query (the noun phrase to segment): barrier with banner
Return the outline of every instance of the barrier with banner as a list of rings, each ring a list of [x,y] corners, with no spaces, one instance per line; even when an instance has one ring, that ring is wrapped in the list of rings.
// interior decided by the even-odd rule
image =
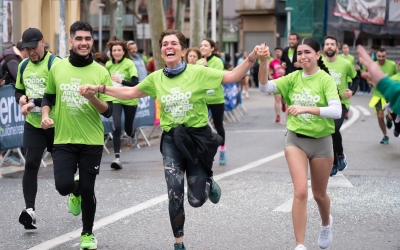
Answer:
[[[1,152],[6,150],[15,148],[22,147],[23,143],[23,135],[25,118],[20,112],[20,108],[19,104],[15,100],[15,90],[14,86],[10,85],[5,85],[0,88],[0,125],[1,129],[0,136],[0,148]]]

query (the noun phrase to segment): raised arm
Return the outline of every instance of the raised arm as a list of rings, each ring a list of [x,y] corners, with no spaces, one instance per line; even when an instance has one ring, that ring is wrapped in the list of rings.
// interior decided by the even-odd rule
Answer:
[[[130,88],[113,87],[104,85],[93,85],[88,84],[81,86],[79,89],[80,94],[84,96],[95,95],[98,93],[102,93],[108,95],[121,99],[128,100],[136,98],[139,98],[147,96],[147,94],[141,91],[137,86]]]

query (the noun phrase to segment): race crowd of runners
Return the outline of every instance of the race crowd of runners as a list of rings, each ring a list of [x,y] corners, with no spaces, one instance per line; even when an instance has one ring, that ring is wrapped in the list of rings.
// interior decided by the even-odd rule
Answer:
[[[116,170],[122,169],[121,156],[121,137],[124,131],[129,138],[135,138],[133,124],[139,98],[147,96],[158,99],[161,105],[160,126],[163,131],[160,144],[169,201],[168,208],[175,249],[184,249],[185,201],[184,181],[186,173],[188,203],[194,207],[200,207],[208,200],[215,204],[219,202],[222,190],[213,177],[213,160],[219,151],[219,165],[227,164],[228,156],[225,144],[223,84],[237,83],[243,98],[251,98],[248,91],[251,79],[261,91],[274,94],[275,122],[281,122],[281,111],[285,114],[286,132],[284,150],[287,163],[294,186],[292,212],[294,236],[294,248],[298,250],[307,249],[305,239],[307,216],[308,169],[310,171],[312,192],[318,207],[321,220],[318,244],[321,249],[327,248],[332,242],[333,217],[327,187],[329,178],[348,167],[340,129],[351,108],[351,99],[358,91],[368,93],[373,86],[369,107],[374,108],[383,137],[379,144],[389,144],[387,131],[394,126],[393,135],[398,138],[400,131],[400,118],[396,117],[400,109],[399,63],[388,60],[384,47],[369,53],[362,47],[358,46],[358,62],[350,55],[348,44],[340,44],[336,37],[327,35],[322,44],[312,38],[301,38],[296,34],[289,34],[288,48],[269,48],[267,44],[256,45],[250,53],[245,51],[237,57],[236,67],[232,67],[229,55],[219,52],[215,41],[205,37],[197,47],[188,48],[185,37],[180,31],[168,29],[161,33],[158,43],[165,66],[158,70],[154,70],[154,59],[143,60],[134,41],[125,41],[114,38],[107,43],[107,51],[93,53],[93,30],[90,24],[79,20],[70,26],[70,49],[68,57],[60,58],[47,50],[42,32],[36,28],[29,28],[23,32],[21,41],[7,51],[14,56],[3,58],[1,84],[15,84],[15,99],[21,108],[21,114],[25,116],[23,139],[23,152],[25,159],[25,167],[22,182],[25,205],[19,216],[19,222],[28,230],[37,229],[35,210],[39,170],[44,150],[52,154],[56,190],[63,196],[67,196],[70,213],[75,216],[82,215],[81,249],[97,249],[97,240],[93,232],[96,209],[95,182],[100,169],[104,140],[104,129],[100,116],[113,118],[113,144],[115,158],[110,167]],[[208,124],[211,115],[216,134]],[[126,122],[122,124],[122,111]]]

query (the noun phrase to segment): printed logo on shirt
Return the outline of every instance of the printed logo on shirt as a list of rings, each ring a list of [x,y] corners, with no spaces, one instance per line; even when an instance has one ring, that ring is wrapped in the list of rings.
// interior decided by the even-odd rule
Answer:
[[[212,89],[208,90],[207,91],[207,95],[210,96],[214,96],[215,95],[215,91]]]
[[[99,166],[97,166],[93,167],[97,170],[99,169]]]
[[[170,94],[162,95],[160,99],[160,100],[163,105],[164,112],[169,113],[170,113],[173,118],[175,119],[183,120],[183,119],[186,115],[187,111],[189,111],[193,109],[193,104],[190,103],[190,99],[192,95],[193,94],[189,91],[182,93],[180,87],[170,89]],[[178,120],[175,121],[179,123]]]
[[[82,106],[88,104],[89,102],[87,99],[80,95],[78,89],[80,85],[81,81],[81,79],[77,78],[71,78],[71,82],[69,83],[60,83],[61,101],[63,106],[65,105],[69,110],[71,115],[76,115],[78,114],[77,110],[82,108]]]
[[[329,69],[329,72],[332,77],[333,77],[336,84],[336,85],[340,85],[341,83],[341,82],[340,78],[342,77],[342,73],[338,72],[337,73],[335,69]]]
[[[43,78],[38,78],[36,72],[32,72],[29,77],[24,77],[24,81],[25,89],[27,90],[27,94],[31,97],[36,98],[42,98],[45,92],[45,86],[46,78],[42,77]]]
[[[302,92],[300,93],[294,93],[292,96],[293,105],[306,106],[310,106],[315,107],[320,100],[321,99],[320,95],[312,95],[311,93],[311,89],[302,88]],[[306,113],[308,114],[303,114],[297,115],[300,117],[309,119],[310,118],[314,118],[314,115],[310,114]]]
[[[114,72],[113,75],[115,75],[121,80],[125,79],[125,74],[118,73],[120,72],[118,70]],[[113,85],[117,87],[121,87],[124,86],[120,83],[113,81],[112,80]]]

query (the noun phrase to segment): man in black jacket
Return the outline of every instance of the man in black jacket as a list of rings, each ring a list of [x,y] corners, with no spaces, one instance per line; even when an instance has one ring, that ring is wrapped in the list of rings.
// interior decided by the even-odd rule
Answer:
[[[287,47],[283,50],[281,60],[282,67],[285,68],[285,75],[287,75],[297,70],[301,69],[301,64],[297,60],[297,47],[300,40],[300,36],[299,35],[295,33],[291,33],[289,36],[289,47]]]

